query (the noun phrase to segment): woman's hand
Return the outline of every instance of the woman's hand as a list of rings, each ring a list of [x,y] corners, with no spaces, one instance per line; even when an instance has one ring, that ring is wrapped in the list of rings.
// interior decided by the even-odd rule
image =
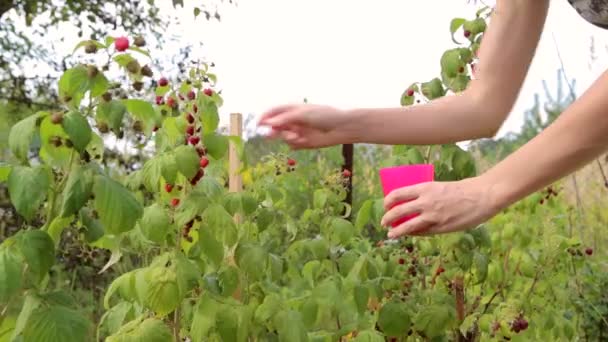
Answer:
[[[331,146],[344,143],[351,143],[352,138],[348,128],[348,120],[346,112],[329,106],[306,104],[299,104],[295,105],[286,105],[273,108],[263,114],[257,125],[268,126],[272,127],[268,137],[273,138],[281,138],[294,149],[313,148],[317,148]]]
[[[405,235],[430,235],[447,233],[471,229],[484,222],[498,213],[500,209],[496,196],[492,191],[492,184],[486,183],[483,176],[458,181],[448,182],[430,182],[401,188],[393,191],[385,197],[384,206],[387,211],[381,221],[382,225],[387,226],[405,216],[418,213],[419,215],[389,230],[388,237],[395,238]]]

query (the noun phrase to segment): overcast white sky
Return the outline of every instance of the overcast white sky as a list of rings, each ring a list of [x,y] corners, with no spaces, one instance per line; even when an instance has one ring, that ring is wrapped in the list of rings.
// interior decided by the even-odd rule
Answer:
[[[177,49],[181,44],[204,42],[204,48],[199,53],[216,62],[219,79],[219,87],[224,91],[225,105],[222,110],[222,121],[225,122],[230,111],[256,115],[274,105],[308,98],[310,102],[346,107],[398,106],[401,93],[412,81],[426,81],[439,74],[439,59],[443,51],[454,46],[449,36],[449,22],[455,16],[472,17],[478,7],[460,0],[240,0],[238,6],[225,5],[220,8],[223,22],[208,22],[201,18],[194,20],[191,6],[199,1],[187,0],[185,9],[172,9],[170,0],[156,1],[167,8],[165,13],[179,16],[181,24],[173,27],[167,33],[181,35],[182,39],[171,48]],[[606,66],[608,54],[606,47],[608,32],[592,26],[578,16],[565,0],[553,0],[544,35],[520,97],[511,115],[499,134],[519,129],[525,109],[532,105],[535,91],[543,93],[541,80],[545,79],[554,85],[559,64],[554,37],[562,57],[568,77],[577,79],[577,94],[586,89]],[[593,69],[589,68],[590,36],[595,36],[598,59]],[[75,40],[65,42],[71,51]],[[125,32],[116,31],[109,34],[121,34]]]
[[[453,46],[449,33],[449,21],[456,16],[471,17],[478,7],[461,0],[242,0],[237,7],[222,7],[223,21],[217,25],[200,22],[191,23],[191,7],[183,8],[183,27],[174,27],[189,41],[203,40],[206,45],[206,53],[217,62],[217,69],[226,101],[224,114],[234,111],[257,114],[271,106],[291,101],[301,101],[305,96],[312,102],[347,107],[392,106],[398,105],[401,92],[413,81],[424,81],[438,75],[440,53]],[[500,133],[519,129],[525,109],[532,105],[534,92],[539,91],[543,93],[541,80],[545,79],[554,84],[559,66],[555,41],[561,54],[568,77],[577,79],[577,90],[579,94],[592,82],[606,66],[608,32],[594,27],[579,17],[565,0],[553,0],[544,35],[519,100]],[[598,59],[593,69],[589,68],[590,36],[595,36]]]

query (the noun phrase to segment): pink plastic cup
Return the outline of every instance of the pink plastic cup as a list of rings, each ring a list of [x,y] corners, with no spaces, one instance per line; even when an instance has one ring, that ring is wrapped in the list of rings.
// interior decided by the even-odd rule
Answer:
[[[407,165],[384,168],[379,170],[379,173],[385,198],[391,191],[400,188],[421,183],[430,182],[434,181],[434,168],[433,164],[418,164],[416,165]],[[393,228],[419,215],[416,213],[404,217],[391,224]],[[398,205],[405,202],[395,204]]]

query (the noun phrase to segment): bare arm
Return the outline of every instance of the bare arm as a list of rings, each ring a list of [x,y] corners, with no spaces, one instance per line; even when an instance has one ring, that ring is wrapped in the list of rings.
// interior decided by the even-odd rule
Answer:
[[[503,208],[567,175],[583,166],[608,148],[608,99],[606,95],[608,91],[608,72],[604,72],[598,80],[552,124],[532,140],[481,176],[485,184],[490,186],[491,191],[496,201],[497,208]],[[534,168],[533,172],[529,171]]]
[[[548,11],[549,0],[499,0],[479,49],[480,60],[476,80],[472,80],[467,89],[455,96],[446,96],[422,105],[406,107],[374,109],[356,109],[348,112],[349,123],[344,128],[352,142],[391,144],[441,144],[494,136],[508,115],[518,95],[539,41]]]

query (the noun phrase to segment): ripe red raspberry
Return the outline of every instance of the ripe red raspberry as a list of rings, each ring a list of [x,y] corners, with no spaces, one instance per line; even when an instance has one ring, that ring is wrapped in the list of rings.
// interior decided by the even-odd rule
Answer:
[[[208,158],[204,157],[200,159],[200,166],[203,168],[207,167],[209,163],[209,162]]]
[[[412,89],[408,89],[407,94],[407,96],[411,96],[410,97],[414,95],[414,90]]]
[[[117,37],[114,42],[115,48],[117,51],[122,52],[128,49],[129,47],[129,42],[128,38],[124,37]]]
[[[193,111],[194,113],[198,113],[198,108],[196,104],[194,104],[193,107]]]
[[[352,175],[351,171],[346,169],[344,169],[342,175],[343,173],[343,177],[348,178],[350,178]]]
[[[153,128],[153,132],[157,132],[159,128],[159,127],[155,125]]]
[[[294,159],[290,158],[289,158],[287,162],[289,166],[294,166],[296,165],[296,161]]]
[[[162,96],[156,96],[156,103],[157,105],[161,105],[164,104],[164,100]]]
[[[179,205],[180,201],[180,199],[178,198],[174,198],[171,200],[171,204],[173,207],[177,207]]]
[[[209,88],[205,88],[207,89],[204,89],[204,94],[208,96],[212,96],[213,95],[213,91]]]
[[[164,87],[168,85],[168,81],[165,77],[161,77],[158,82],[158,85],[162,87]]]
[[[179,94],[178,96],[181,101],[184,101],[185,97],[184,99],[183,95]]]
[[[196,185],[204,175],[204,171],[203,169],[199,169],[199,171],[197,173],[190,182],[192,186],[193,185]]]
[[[404,258],[400,258],[398,261],[399,264],[403,265],[405,262]]]
[[[192,135],[194,134],[194,126],[189,125],[188,127],[187,125],[186,131],[187,135],[191,136]]]
[[[190,113],[188,113],[186,117],[186,119],[190,124],[194,123],[195,119],[193,115]]]
[[[192,90],[190,90],[187,95],[188,99],[190,100],[194,100],[196,97],[196,95],[194,91]]]
[[[439,266],[436,271],[436,274],[439,275],[443,273],[444,271],[445,273],[445,269],[441,266]]]
[[[593,248],[590,247],[585,249],[585,253],[590,256],[593,254]]]
[[[471,32],[467,30],[464,31],[464,35],[467,39],[471,34]]]
[[[191,136],[188,140],[191,145],[197,145],[199,143],[200,139],[198,136]]]
[[[171,108],[175,108],[177,104],[175,98],[171,97],[170,96],[167,100],[167,105]]]
[[[169,193],[172,192],[173,188],[173,185],[167,183],[165,186],[165,191]]]

